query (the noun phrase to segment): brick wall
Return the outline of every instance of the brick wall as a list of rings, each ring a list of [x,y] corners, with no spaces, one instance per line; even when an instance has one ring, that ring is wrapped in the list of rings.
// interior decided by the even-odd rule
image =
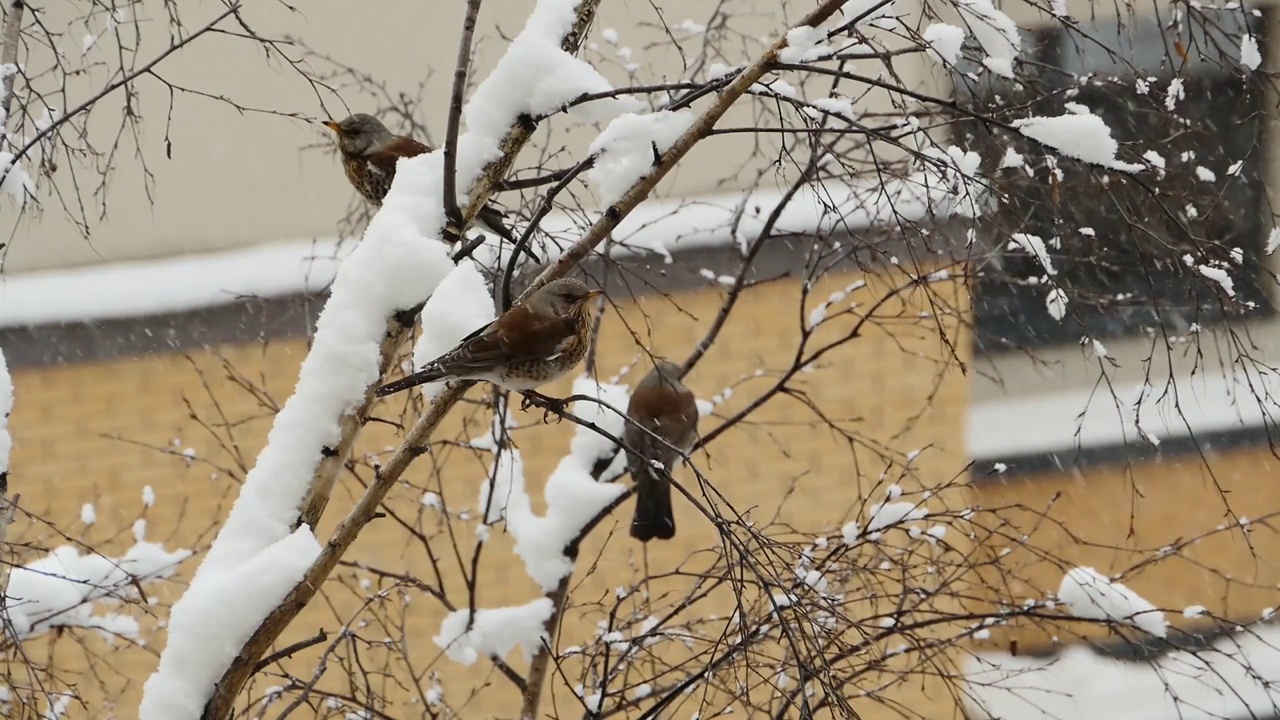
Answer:
[[[57,545],[60,533],[107,551],[128,547],[132,522],[145,516],[149,540],[204,549],[229,507],[271,424],[265,405],[284,403],[306,350],[305,339],[223,346],[212,350],[17,370],[12,487],[39,521],[22,521],[15,533],[34,549]],[[795,397],[778,396],[710,448],[697,462],[724,499],[762,524],[787,524],[806,531],[833,531],[859,512],[886,462],[867,446],[882,445],[898,455],[930,445],[914,463],[920,478],[953,478],[965,465],[961,432],[968,385],[950,355],[950,342],[959,348],[956,313],[965,307],[958,287],[935,284],[930,301],[918,290],[878,311],[887,321],[868,325],[861,336],[826,355],[794,383],[863,444],[853,446],[837,433],[817,425],[812,411]],[[716,412],[724,418],[745,406],[790,365],[809,307],[861,276],[847,273],[826,276],[802,309],[798,283],[786,279],[761,285],[744,294],[718,341],[687,381],[703,399],[733,390]],[[447,543],[438,511],[420,506],[423,490],[441,492],[449,509],[474,508],[487,460],[442,444],[412,468],[388,501],[398,519],[384,518],[367,529],[347,558],[429,580],[434,576],[422,544],[400,525],[402,521],[433,543]],[[692,549],[717,546],[711,526],[686,503],[677,501],[678,541],[643,549],[625,534],[632,505],[626,504],[589,539],[579,558],[581,581],[573,597],[585,605],[568,615],[561,646],[589,640],[599,614],[588,604],[633,581],[645,562],[652,574],[686,566]],[[723,290],[713,287],[641,298],[611,311],[604,323],[598,365],[604,378],[636,359],[637,342],[660,354],[682,357],[701,339],[720,305]],[[117,643],[107,666],[83,673],[75,642],[65,638],[33,644],[54,652],[64,677],[95,703],[94,711],[73,708],[68,717],[133,718],[142,683],[154,668],[162,637],[151,648]],[[461,703],[463,689],[485,680],[493,685],[465,706],[481,716],[512,711],[512,691],[484,662],[464,669],[441,657],[432,640],[443,612],[428,596],[412,593],[402,614],[420,664],[445,674],[450,702]],[[311,635],[319,628],[334,633],[384,581],[348,566],[284,637],[285,644]],[[526,602],[538,596],[504,537],[496,533],[483,557],[481,576],[503,580],[481,584],[481,606]],[[534,424],[516,432],[536,510],[541,510],[540,485],[567,448],[571,426]],[[922,690],[917,684],[908,694],[909,706],[928,717],[951,717],[956,707],[945,687]],[[357,483],[346,473],[318,530],[322,539],[360,494]],[[436,439],[475,437],[488,425],[480,408],[462,409]],[[355,457],[376,456],[395,444],[396,429],[374,425],[363,435]],[[865,307],[902,277],[873,277],[847,300]],[[810,341],[813,348],[849,332],[853,320],[846,315],[821,326]],[[180,595],[181,581],[150,588],[162,607]],[[98,521],[88,528],[78,520],[82,503],[94,502]],[[289,666],[300,675],[311,674],[315,654],[303,654]],[[442,583],[454,593],[463,591],[459,573],[446,567]],[[141,492],[149,484],[157,495],[155,507],[142,508]],[[260,384],[266,389],[257,399],[239,385]],[[568,392],[566,381],[543,390],[553,395]],[[411,699],[414,692],[382,688],[383,693]],[[723,597],[723,612],[732,610],[730,596]],[[708,417],[704,431],[720,422]],[[466,529],[463,548],[474,541]],[[257,694],[273,681],[256,684]],[[676,477],[691,482],[686,469]]]

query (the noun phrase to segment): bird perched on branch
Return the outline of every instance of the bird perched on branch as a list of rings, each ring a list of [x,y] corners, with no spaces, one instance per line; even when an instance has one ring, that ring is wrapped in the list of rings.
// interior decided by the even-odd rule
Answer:
[[[390,188],[395,175],[398,160],[432,152],[433,148],[410,137],[394,134],[378,119],[368,114],[358,113],[339,121],[328,120],[322,123],[336,134],[345,174],[351,185],[371,204],[379,207]],[[519,239],[504,223],[504,213],[491,204],[486,204],[477,214],[477,223],[514,245]],[[539,258],[526,248],[524,252],[537,262]]]
[[[579,280],[566,278],[553,281],[534,292],[526,301],[516,304],[492,322],[463,339],[455,348],[425,365],[422,370],[377,388],[376,395],[380,397],[429,382],[458,379],[487,381],[513,391],[525,392],[562,377],[575,367],[585,355],[592,327],[590,301],[602,294],[601,290],[589,288]]]
[[[625,444],[637,452],[628,454],[628,469],[636,485],[636,504],[630,531],[633,537],[643,542],[656,538],[666,540],[674,537],[676,530],[672,507],[669,472],[677,460],[691,449],[697,438],[698,411],[695,396],[681,381],[682,367],[665,360],[657,360],[654,368],[636,387],[631,396],[627,411],[628,419],[622,438]]]

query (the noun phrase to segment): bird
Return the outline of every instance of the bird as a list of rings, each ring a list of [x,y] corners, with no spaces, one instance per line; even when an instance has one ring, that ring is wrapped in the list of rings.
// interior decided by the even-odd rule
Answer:
[[[375,389],[376,396],[383,397],[421,384],[443,380],[470,380],[487,381],[509,390],[525,393],[565,375],[583,359],[587,349],[592,326],[590,301],[604,293],[598,289],[591,289],[578,279],[564,278],[550,282],[488,324],[470,334],[451,350],[426,364],[421,370]]]
[[[642,379],[631,395],[627,410],[628,421],[621,436],[625,445],[635,452],[628,452],[628,468],[636,487],[636,503],[630,530],[631,536],[645,543],[654,538],[668,540],[675,536],[676,530],[672,506],[669,473],[676,460],[691,449],[697,438],[698,410],[694,394],[681,382],[682,367],[664,359],[657,359],[653,370]],[[655,463],[662,466],[662,471],[655,467]]]
[[[375,206],[380,206],[390,188],[395,175],[398,160],[432,152],[432,147],[407,136],[393,134],[377,117],[364,113],[356,113],[340,121],[327,120],[322,123],[335,133],[346,177],[359,194]],[[487,203],[476,215],[478,222],[513,245],[518,242],[518,237],[505,225],[503,212]],[[525,247],[524,252],[536,262],[540,262],[533,252]]]

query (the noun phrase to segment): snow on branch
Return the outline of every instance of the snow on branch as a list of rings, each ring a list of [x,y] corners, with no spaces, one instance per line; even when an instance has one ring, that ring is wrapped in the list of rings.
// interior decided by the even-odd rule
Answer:
[[[621,484],[596,481],[592,474],[594,464],[611,452],[612,444],[593,429],[578,424],[569,454],[564,457],[548,479],[544,491],[547,512],[545,516],[535,514],[526,488],[523,462],[519,451],[508,447],[500,447],[480,490],[479,507],[485,510],[484,524],[490,525],[502,520],[515,540],[515,550],[524,562],[527,574],[546,592],[551,592],[573,568],[573,561],[564,552],[591,521],[627,489]],[[622,412],[630,395],[621,386],[599,383],[587,378],[579,378],[574,385],[575,392],[595,396]],[[583,413],[582,419],[594,422],[607,432],[619,437],[624,422],[620,414],[594,403],[582,403],[594,409]]]
[[[1014,78],[1013,63],[1021,48],[1021,37],[1015,23],[1004,13],[995,7],[990,0],[958,0],[957,7],[973,35],[987,56],[983,61],[983,65],[991,72],[1005,78]]]
[[[469,610],[463,609],[452,612],[442,620],[440,632],[432,639],[450,658],[463,665],[472,665],[481,656],[504,658],[518,646],[522,648],[526,663],[530,660],[534,652],[547,638],[546,624],[554,611],[554,603],[550,598],[542,597],[521,606],[477,610],[473,621]]]
[[[1136,172],[1143,169],[1142,165],[1123,162],[1117,159],[1118,144],[1105,121],[1085,107],[1075,103],[1068,103],[1067,107],[1070,112],[1064,115],[1047,117],[1034,116],[1013,121],[1013,127],[1026,137],[1050,147],[1066,156],[1083,162],[1126,172]]]
[[[1168,624],[1163,613],[1152,604],[1122,584],[1114,582],[1090,567],[1077,567],[1070,570],[1064,577],[1057,594],[1072,616],[1079,618],[1112,621],[1134,626],[1154,636],[1163,638],[1167,636]]]
[[[495,319],[496,309],[488,284],[472,261],[464,259],[438,286],[420,313],[420,324],[423,332],[415,345],[412,357],[414,368],[419,368],[450,350],[467,335]],[[420,390],[425,401],[430,402],[444,389],[445,381],[423,384]]]
[[[348,445],[358,426],[342,427],[343,418],[369,402],[369,387],[378,379],[386,324],[397,312],[423,303],[454,268],[443,242],[444,154],[435,152],[400,160],[394,181],[379,211],[371,219],[360,244],[341,265],[318,323],[311,351],[303,363],[295,392],[278,414],[265,447],[246,479],[234,507],[182,600],[173,609],[169,644],[144,692],[140,720],[195,720],[242,646],[320,556],[320,546],[306,526],[290,533],[314,484],[333,480],[317,477],[323,458]],[[479,86],[463,112],[469,130],[458,139],[457,186],[464,198],[489,164],[518,148],[502,147],[519,117],[559,108],[582,93],[609,89],[608,83],[592,68],[560,48],[578,20],[578,0],[539,0],[520,34],[491,74]],[[619,112],[627,108],[625,101],[587,104],[585,112]],[[209,628],[218,627],[219,641],[209,649]],[[224,612],[231,600],[241,600],[237,613]]]
[[[13,570],[5,598],[9,621],[18,640],[26,640],[59,627],[94,628],[106,634],[131,638],[137,636],[140,627],[134,618],[116,613],[94,614],[92,605],[95,601],[124,599],[132,593],[136,581],[145,584],[170,577],[178,564],[192,554],[188,549],[166,551],[161,545],[140,540],[120,557],[112,558],[92,553],[83,555],[72,545],[60,546],[45,556]]]
[[[442,205],[442,154],[434,153],[402,161],[381,210],[372,218],[359,245],[338,269],[329,299],[318,319],[312,350],[303,362],[295,391],[277,415],[264,448],[246,478],[236,502],[188,590],[172,611],[169,641],[157,671],[145,686],[141,720],[198,718],[205,702],[243,643],[302,576],[321,550],[310,529],[292,530],[324,456],[335,453],[343,439],[341,419],[368,401],[368,390],[380,375],[381,347],[389,316],[423,302],[453,267],[446,246],[438,240],[444,220]],[[210,647],[208,633],[216,625],[219,641]],[[229,605],[240,608],[234,615],[223,612]]]

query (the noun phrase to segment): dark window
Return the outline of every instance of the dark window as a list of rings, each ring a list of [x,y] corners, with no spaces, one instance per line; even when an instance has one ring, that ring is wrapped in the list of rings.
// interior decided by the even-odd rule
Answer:
[[[1192,326],[1272,313],[1266,289],[1273,281],[1263,265],[1262,252],[1272,225],[1265,203],[1264,105],[1262,72],[1246,73],[1239,63],[1240,35],[1251,32],[1265,58],[1264,19],[1237,11],[1198,14],[1179,43],[1154,20],[1085,21],[1026,34],[1017,82],[962,72],[956,75],[957,100],[978,112],[1008,122],[1030,115],[1052,116],[1067,113],[1070,102],[1083,105],[1106,121],[1120,146],[1119,160],[1150,166],[1134,179],[1062,157],[1050,168],[1041,146],[979,120],[963,119],[957,122],[958,142],[984,156],[984,167],[994,167],[1010,148],[1021,155],[1033,174],[1020,167],[998,170],[993,186],[1005,199],[987,225],[992,256],[978,284],[975,311],[979,351],[1075,342],[1084,336],[1100,340],[1145,332],[1159,326],[1181,335]],[[1056,321],[1045,306],[1049,288],[1036,282],[1045,274],[1034,257],[1007,244],[1013,232],[1041,237],[1058,272],[1053,281],[1068,294],[1067,316]],[[1212,261],[1224,262],[1234,285],[1234,299],[1198,269]],[[1167,106],[1171,85],[1175,90],[1172,111]],[[1143,157],[1153,150],[1160,158]]]

